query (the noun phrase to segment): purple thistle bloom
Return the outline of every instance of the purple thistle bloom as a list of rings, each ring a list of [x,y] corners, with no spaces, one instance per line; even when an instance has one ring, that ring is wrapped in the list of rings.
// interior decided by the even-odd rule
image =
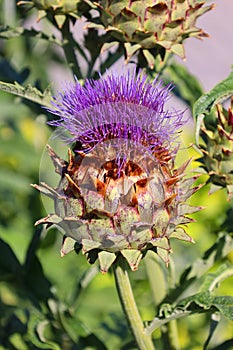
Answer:
[[[59,120],[50,122],[51,125],[63,127],[70,132],[71,136],[70,141],[76,141],[75,151],[89,152],[99,144],[109,140],[127,140],[131,142],[139,143],[149,151],[153,155],[157,157],[161,150],[166,151],[171,155],[172,151],[171,143],[178,134],[180,126],[184,124],[183,119],[183,113],[174,111],[173,113],[166,111],[164,107],[165,103],[168,99],[172,86],[163,87],[162,82],[157,79],[150,82],[145,74],[141,72],[138,75],[135,70],[131,73],[119,74],[110,73],[105,77],[100,76],[100,80],[87,80],[83,87],[78,83],[68,86],[64,92],[57,95],[53,104],[54,108],[49,111],[61,117]],[[119,158],[117,162],[121,162],[125,155],[125,151],[120,150],[117,158]]]

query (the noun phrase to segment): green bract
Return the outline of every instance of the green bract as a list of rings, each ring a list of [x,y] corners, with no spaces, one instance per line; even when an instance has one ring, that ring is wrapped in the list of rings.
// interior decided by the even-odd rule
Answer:
[[[80,0],[33,0],[31,1],[19,1],[17,5],[29,5],[38,9],[38,19],[45,17],[50,13],[55,19],[59,27],[62,27],[67,15],[78,18],[83,14],[90,9],[92,5],[90,1]]]

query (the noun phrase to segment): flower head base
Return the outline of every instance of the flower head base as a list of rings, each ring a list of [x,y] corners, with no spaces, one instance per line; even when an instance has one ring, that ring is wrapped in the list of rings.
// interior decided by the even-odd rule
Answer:
[[[69,153],[68,161],[61,160],[49,146],[49,152],[56,170],[61,176],[61,180],[57,188],[52,188],[43,183],[34,186],[43,193],[54,199],[55,213],[37,222],[57,225],[65,234],[62,250],[63,255],[78,245],[87,256],[89,261],[93,262],[99,257],[101,272],[106,272],[119,254],[124,255],[132,270],[137,269],[139,262],[149,249],[157,253],[167,263],[169,259],[170,245],[169,240],[171,236],[192,242],[182,226],[193,220],[184,216],[200,209],[189,206],[185,202],[197,188],[191,188],[195,178],[183,179],[187,163],[176,170],[174,161],[178,146],[172,145],[182,123],[182,113],[169,113],[163,108],[171,86],[165,88],[156,80],[152,83],[147,81],[146,76],[134,72],[130,75],[110,75],[97,81],[87,81],[83,87],[77,84],[56,98],[53,112],[61,117],[51,124],[66,128],[70,133],[73,146]]]

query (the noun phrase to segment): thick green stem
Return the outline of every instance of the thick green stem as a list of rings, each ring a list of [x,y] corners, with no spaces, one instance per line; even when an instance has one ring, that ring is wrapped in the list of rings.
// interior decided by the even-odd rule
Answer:
[[[128,274],[127,270],[126,265],[123,259],[118,258],[117,262],[114,267],[114,273],[116,285],[121,304],[126,317],[135,339],[139,350],[155,350],[151,337],[151,335],[145,334],[145,331],[142,320],[139,313],[133,294]]]

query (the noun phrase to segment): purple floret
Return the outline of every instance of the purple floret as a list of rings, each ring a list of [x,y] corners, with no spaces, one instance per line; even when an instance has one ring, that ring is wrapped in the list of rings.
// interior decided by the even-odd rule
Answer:
[[[50,122],[51,125],[60,126],[68,130],[71,135],[70,141],[76,141],[81,145],[81,149],[87,152],[102,142],[114,139],[125,139],[135,142],[140,143],[153,153],[156,148],[161,147],[169,151],[171,147],[171,143],[179,132],[179,128],[184,124],[182,112],[170,112],[165,110],[164,105],[168,98],[172,87],[170,84],[163,88],[162,82],[157,79],[153,81],[149,81],[146,75],[141,72],[138,75],[135,70],[132,73],[128,72],[125,74],[108,73],[105,77],[100,76],[99,80],[86,80],[84,86],[81,86],[78,81],[75,85],[69,85],[64,92],[58,94],[53,102],[54,107],[49,112],[58,115],[61,119]]]

